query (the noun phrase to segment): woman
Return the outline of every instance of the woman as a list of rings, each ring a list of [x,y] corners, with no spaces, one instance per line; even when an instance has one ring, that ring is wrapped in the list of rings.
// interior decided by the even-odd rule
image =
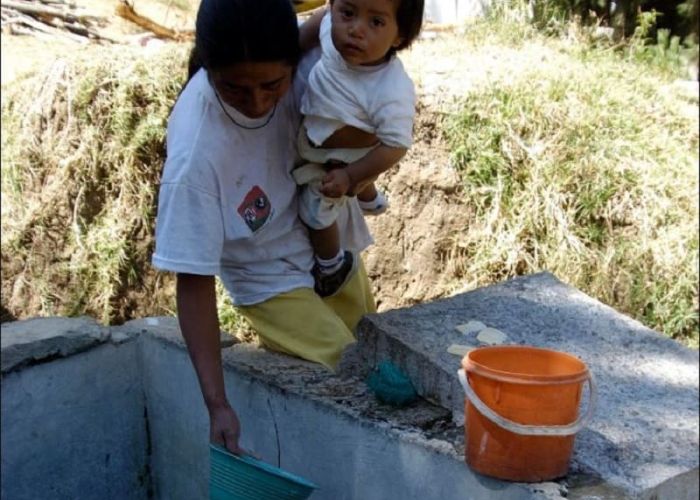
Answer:
[[[266,347],[317,362],[334,369],[344,348],[354,341],[352,331],[362,315],[375,309],[366,273],[360,262],[358,274],[335,296],[323,300],[313,292],[313,255],[306,230],[298,218],[296,185],[291,175],[296,157],[295,144],[300,122],[299,103],[305,84],[302,71],[296,71],[300,56],[298,24],[289,0],[202,0],[197,16],[195,45],[190,63],[190,77],[169,118],[167,137],[167,156],[160,189],[153,266],[177,273],[177,302],[179,323],[197,374],[210,418],[210,440],[239,455],[240,423],[224,389],[215,294],[215,275],[221,279],[239,312],[249,321]],[[359,253],[372,242],[357,202],[351,203],[341,219],[347,237],[343,245]]]

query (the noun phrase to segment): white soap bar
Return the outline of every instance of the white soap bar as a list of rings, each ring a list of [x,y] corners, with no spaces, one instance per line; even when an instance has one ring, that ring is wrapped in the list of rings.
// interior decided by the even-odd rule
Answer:
[[[479,342],[490,345],[501,344],[507,340],[507,335],[499,330],[489,327],[484,329],[478,334],[477,339]]]
[[[458,331],[464,335],[469,335],[469,334],[478,332],[486,328],[486,325],[479,321],[472,320],[464,324],[458,325],[455,327]]]
[[[463,356],[467,354],[472,348],[471,346],[457,344],[453,344],[448,347],[447,352],[454,355]]]

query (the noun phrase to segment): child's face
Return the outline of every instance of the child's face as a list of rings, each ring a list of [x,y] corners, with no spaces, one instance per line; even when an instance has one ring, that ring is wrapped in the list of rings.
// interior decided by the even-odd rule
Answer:
[[[249,118],[259,118],[269,113],[290,87],[293,71],[291,66],[284,62],[247,62],[235,64],[225,68],[210,71],[210,76],[213,84],[222,100]]]
[[[396,47],[401,43],[396,18],[396,12],[399,0],[335,0],[332,4],[331,10],[332,22],[332,39],[336,49],[349,64],[358,65],[374,65],[383,62],[386,55],[392,47]]]

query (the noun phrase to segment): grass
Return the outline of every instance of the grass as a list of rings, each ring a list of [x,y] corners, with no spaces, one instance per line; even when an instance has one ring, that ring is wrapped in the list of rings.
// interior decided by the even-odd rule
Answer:
[[[487,21],[470,27],[465,36],[465,50],[478,51],[480,46],[539,43],[560,57],[493,79],[464,95],[461,107],[447,120],[444,131],[464,184],[464,196],[475,213],[465,224],[469,228],[457,237],[455,254],[461,259],[464,275],[478,277],[471,287],[518,275],[546,269],[572,285],[669,336],[698,347],[698,96],[669,83],[683,72],[683,63],[654,62],[631,53],[634,47],[615,49],[572,40],[570,35],[546,38],[516,19]]]
[[[11,310],[28,309],[38,315],[57,315],[90,314],[107,323],[126,318],[139,305],[125,298],[126,288],[144,286],[145,271],[143,261],[148,250],[147,235],[151,230],[159,169],[157,161],[162,156],[165,121],[178,84],[170,75],[177,74],[174,58],[168,64],[152,66],[148,60],[116,52],[74,64],[58,63],[47,73],[27,78],[3,90],[2,122],[3,132],[2,185],[4,216],[2,221],[3,303]]]
[[[240,315],[233,306],[232,302],[229,295],[226,291],[221,280],[217,278],[216,282],[217,304],[217,308],[220,326],[220,330],[229,334],[237,337],[241,340],[248,342],[257,342],[257,335],[249,325],[245,318]]]
[[[108,52],[90,53],[69,63],[60,62],[43,74],[30,75],[2,90],[2,288],[3,308],[16,317],[89,314],[106,324],[120,323],[134,317],[175,314],[174,279],[170,274],[157,272],[150,266],[159,180],[165,156],[166,121],[185,78],[187,47],[182,46],[151,56],[123,47]],[[245,330],[220,284],[217,288],[222,329],[234,333]]]

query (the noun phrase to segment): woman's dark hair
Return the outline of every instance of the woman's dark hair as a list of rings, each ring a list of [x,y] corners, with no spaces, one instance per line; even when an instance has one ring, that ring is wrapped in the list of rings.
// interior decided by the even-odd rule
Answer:
[[[301,56],[297,18],[290,0],[202,0],[198,12],[196,22],[195,45],[191,52],[188,67],[188,80],[202,67],[208,70],[221,68],[243,62],[265,62],[284,61],[295,67]]]
[[[399,35],[402,39],[401,44],[394,49],[398,51],[408,48],[418,36],[421,30],[424,13],[424,0],[398,0],[399,2],[396,15]]]

